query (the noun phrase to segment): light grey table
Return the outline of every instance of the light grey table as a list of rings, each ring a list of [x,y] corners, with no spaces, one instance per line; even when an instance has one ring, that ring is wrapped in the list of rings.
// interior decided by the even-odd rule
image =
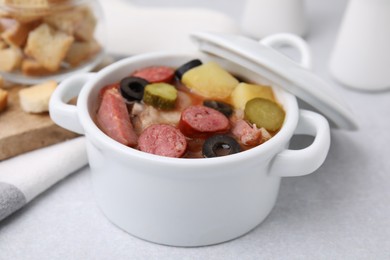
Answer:
[[[266,220],[254,230],[242,237],[232,241],[213,246],[198,248],[179,248],[157,245],[137,239],[114,226],[103,216],[95,202],[90,181],[89,168],[82,169],[56,185],[36,199],[26,207],[0,223],[0,259],[260,259],[390,259],[390,92],[369,93],[355,92],[332,82],[328,74],[327,64],[346,1],[336,0],[326,1],[312,0],[307,2],[310,32],[307,39],[312,48],[315,60],[315,72],[330,82],[334,89],[354,111],[361,128],[356,132],[332,130],[332,143],[328,157],[322,167],[314,173],[308,176],[283,179],[278,200],[274,209]],[[241,1],[209,1],[199,1],[199,5],[209,3],[212,8],[220,7],[232,15],[242,10]],[[161,4],[166,1],[152,0],[152,4]],[[177,1],[184,5],[189,2]],[[175,1],[167,1],[171,6]]]

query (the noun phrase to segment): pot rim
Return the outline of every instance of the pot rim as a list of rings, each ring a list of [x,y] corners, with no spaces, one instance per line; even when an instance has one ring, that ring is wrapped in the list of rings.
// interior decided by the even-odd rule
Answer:
[[[143,54],[135,55],[116,62],[108,66],[96,73],[83,87],[79,95],[77,103],[77,108],[80,122],[84,129],[87,137],[101,148],[116,151],[116,155],[120,154],[126,159],[132,158],[146,162],[163,165],[170,165],[188,167],[207,167],[211,165],[233,164],[245,161],[251,158],[266,155],[277,147],[284,148],[294,133],[296,127],[298,122],[299,112],[297,101],[295,96],[280,88],[276,89],[283,100],[278,100],[283,107],[286,113],[285,119],[282,127],[278,133],[265,143],[251,149],[227,156],[211,158],[201,158],[197,159],[191,158],[171,158],[147,153],[124,145],[107,136],[103,131],[98,128],[91,115],[95,111],[90,111],[89,106],[91,99],[91,92],[97,88],[100,89],[105,86],[98,83],[106,77],[108,77],[114,72],[136,63],[148,61],[154,61],[158,62],[159,59],[165,59],[170,57],[181,58],[185,61],[195,57],[201,56],[197,53],[167,52],[154,52]]]

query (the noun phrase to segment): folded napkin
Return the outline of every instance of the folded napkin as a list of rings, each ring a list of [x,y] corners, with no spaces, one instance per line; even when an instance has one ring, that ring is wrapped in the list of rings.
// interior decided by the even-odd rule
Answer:
[[[71,173],[79,169],[87,164],[87,158],[86,154],[85,141],[84,137],[80,137],[21,155],[4,161],[0,163],[0,221],[26,204],[51,186]]]

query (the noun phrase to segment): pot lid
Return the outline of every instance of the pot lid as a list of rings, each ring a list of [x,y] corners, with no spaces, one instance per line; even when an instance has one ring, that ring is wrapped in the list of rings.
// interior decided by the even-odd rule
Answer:
[[[332,92],[330,86],[323,80],[309,70],[311,63],[309,51],[306,42],[297,36],[289,34],[277,34],[266,38],[260,43],[249,38],[238,35],[203,32],[195,32],[190,35],[199,45],[199,49],[204,52],[221,57],[244,67],[277,84],[298,97],[320,112],[332,122],[335,127],[350,130],[356,130],[358,126],[353,114],[337,94]],[[288,44],[294,46],[301,52],[302,60],[300,64],[295,63],[294,61],[270,47],[279,44]]]

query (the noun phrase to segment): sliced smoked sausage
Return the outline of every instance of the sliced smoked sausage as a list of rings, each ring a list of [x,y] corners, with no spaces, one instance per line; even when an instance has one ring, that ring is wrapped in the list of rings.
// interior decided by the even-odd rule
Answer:
[[[109,136],[115,140],[127,146],[134,147],[137,145],[137,136],[129,119],[129,114],[125,103],[117,88],[108,88],[102,93],[102,99],[101,104],[98,110],[97,117],[97,122],[102,130]]]
[[[164,66],[150,66],[152,67],[147,67],[134,72],[131,76],[136,77],[144,79],[150,83],[157,83],[162,82],[169,83],[173,80],[175,71],[172,68]]]
[[[138,146],[139,150],[149,153],[162,156],[173,157],[178,158],[183,156],[186,150],[187,146],[187,142],[185,136],[176,128],[170,125],[162,124],[156,124],[150,126],[143,131],[139,138],[138,142]]]
[[[207,137],[211,134],[218,133],[224,133],[228,131],[230,127],[229,120],[225,115],[218,111],[214,109],[208,107],[202,106],[191,106],[182,111],[181,118],[179,124],[179,128],[181,132],[185,135],[189,137],[199,138],[203,138]]]

